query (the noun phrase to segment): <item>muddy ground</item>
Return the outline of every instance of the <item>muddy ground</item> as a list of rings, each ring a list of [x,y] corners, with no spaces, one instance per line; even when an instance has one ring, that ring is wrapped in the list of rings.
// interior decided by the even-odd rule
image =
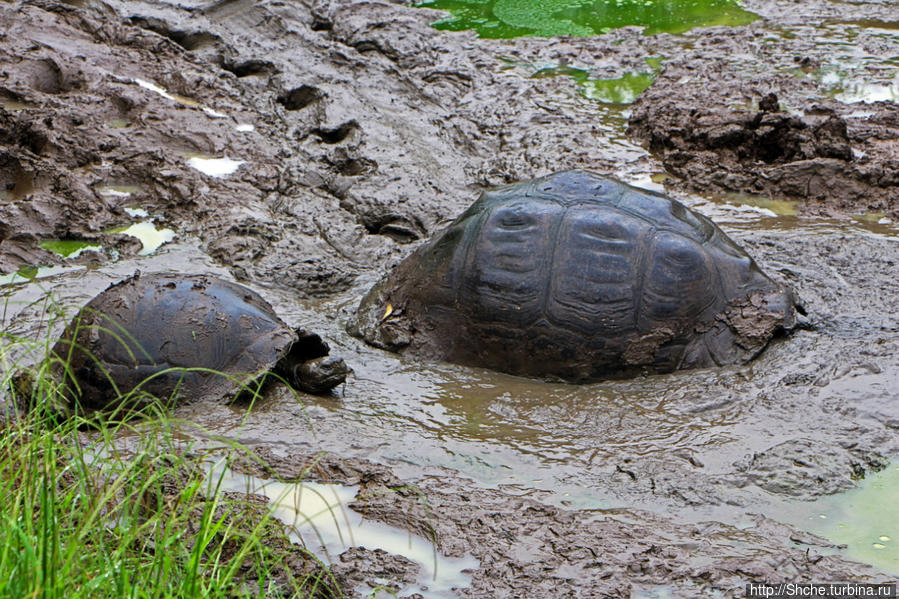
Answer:
[[[335,0],[313,2],[44,1],[0,3],[0,272],[36,265],[63,266],[61,274],[5,289],[4,330],[39,338],[48,334],[46,293],[70,310],[136,269],[220,273],[260,290],[289,322],[321,331],[357,374],[332,398],[296,400],[278,388],[248,416],[237,406],[188,404],[176,414],[254,447],[287,476],[298,474],[294,463],[322,450],[339,459],[330,476],[372,489],[416,486],[422,493],[365,493],[367,516],[436,532],[439,549],[449,556],[472,555],[481,562],[459,597],[628,597],[661,584],[676,596],[740,596],[747,581],[889,580],[890,576],[853,562],[826,541],[775,520],[779,504],[843,492],[899,454],[899,231],[899,110],[894,102],[852,103],[855,94],[891,86],[899,53],[895,8],[890,2],[803,2],[751,1],[743,5],[764,17],[747,27],[698,29],[681,36],[645,36],[632,27],[590,39],[493,41],[427,27],[439,14],[390,2]],[[717,221],[774,277],[795,286],[815,327],[776,342],[750,365],[583,386],[552,385],[451,366],[415,364],[367,347],[344,333],[343,325],[367,286],[490,186],[569,168],[590,169],[669,191]],[[541,65],[572,65],[605,79],[644,69],[646,56],[665,56],[660,77],[632,107],[606,106],[583,98],[568,77],[530,78]],[[341,568],[349,589],[367,577],[388,577],[399,589],[415,575],[384,553],[353,550]],[[134,237],[111,231],[135,222],[137,207],[177,233],[177,241],[146,257]],[[66,261],[40,244],[43,240],[80,239],[103,247]],[[246,161],[232,174],[213,177],[189,165],[196,156]],[[735,193],[764,194],[777,201],[760,210],[733,203]]]

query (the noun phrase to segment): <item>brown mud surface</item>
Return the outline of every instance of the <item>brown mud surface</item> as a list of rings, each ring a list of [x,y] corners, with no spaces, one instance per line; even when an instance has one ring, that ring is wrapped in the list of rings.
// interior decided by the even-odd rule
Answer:
[[[837,214],[875,212],[889,214],[893,220],[899,219],[899,105],[892,101],[880,101],[866,112],[826,97],[822,99],[787,70],[791,67],[800,71],[813,61],[794,53],[792,61],[780,66],[782,74],[764,75],[736,73],[726,61],[711,61],[701,70],[674,59],[652,86],[635,104],[629,122],[629,133],[646,144],[650,151],[661,159],[667,171],[681,179],[687,188],[706,193],[716,189],[802,202],[807,212],[832,215]]]
[[[368,517],[435,534],[440,552],[480,560],[459,597],[742,596],[746,581],[884,581],[896,576],[856,563],[831,543],[778,520],[781,507],[848,490],[899,454],[899,246],[897,181],[899,115],[894,102],[852,103],[856,96],[893,86],[899,45],[892,2],[802,2],[752,0],[743,5],[764,17],[747,27],[696,29],[682,36],[645,36],[632,27],[594,38],[481,40],[428,27],[439,14],[394,2],[326,0],[300,2],[93,0],[0,2],[0,271],[55,265],[59,273],[28,284],[4,285],[3,330],[38,339],[57,336],[65,321],[50,318],[47,297],[70,313],[108,285],[139,270],[228,274],[262,293],[289,325],[319,331],[357,373],[340,392],[326,398],[294,397],[280,387],[249,413],[240,407],[195,402],[175,414],[254,448],[286,476],[296,476],[301,458],[328,451],[330,478],[361,484],[358,502]],[[579,386],[541,383],[458,366],[416,363],[368,347],[344,333],[344,323],[368,287],[433,232],[467,207],[484,187],[581,167],[657,188],[662,179],[674,195],[713,219],[775,279],[795,287],[815,327],[776,341],[749,365]],[[608,106],[583,98],[568,77],[531,78],[535,65],[571,65],[606,79],[643,68],[646,56],[664,56],[662,73],[633,107]],[[371,578],[405,589],[416,569],[399,558],[370,548],[349,550],[335,567],[348,592]],[[179,237],[148,256],[122,228],[135,222],[138,208]],[[77,239],[102,247],[66,261],[41,242]],[[198,157],[243,161],[233,173],[210,175],[195,168]],[[766,193],[775,201],[761,201],[725,192]]]

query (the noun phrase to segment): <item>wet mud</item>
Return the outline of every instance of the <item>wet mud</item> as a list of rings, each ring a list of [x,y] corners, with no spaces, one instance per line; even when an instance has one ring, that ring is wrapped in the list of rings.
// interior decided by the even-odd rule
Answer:
[[[280,456],[262,448],[257,453],[268,464],[264,469],[245,462],[242,468],[260,475],[291,480],[310,477],[360,486],[351,508],[370,518],[404,528],[433,541],[443,556],[460,557],[471,554],[480,564],[471,574],[471,586],[459,592],[462,597],[621,597],[646,596],[662,587],[675,596],[737,596],[746,580],[761,580],[782,577],[795,581],[833,580],[848,576],[855,580],[889,580],[870,566],[848,564],[831,554],[836,545],[812,534],[802,533],[757,514],[739,527],[712,521],[683,524],[644,510],[624,509],[568,510],[541,503],[539,493],[517,494],[473,487],[460,489],[453,472],[425,477],[414,486],[396,478],[389,470],[363,461],[296,455]],[[388,565],[382,573],[400,592],[404,587],[403,571],[390,578]],[[360,561],[370,569],[376,555]],[[789,547],[777,540],[789,538]]]
[[[680,179],[690,189],[706,193],[714,189],[760,195],[776,200],[797,200],[812,213],[835,214],[878,212],[899,220],[899,180],[896,175],[899,162],[899,106],[892,101],[875,103],[870,112],[859,113],[838,102],[798,93],[778,95],[773,91],[793,87],[774,78],[733,79],[726,64],[718,64],[699,72],[673,64],[635,104],[629,122],[629,132],[660,157],[667,171]],[[782,104],[781,97],[790,104]]]
[[[654,85],[635,102],[629,122],[629,133],[651,150],[685,187],[707,194],[714,189],[800,201],[808,213],[837,214],[875,212],[888,214],[896,222],[899,205],[896,176],[899,141],[899,107],[896,103],[895,56],[897,40],[883,20],[854,20],[853,9],[835,2],[815,2],[804,20],[784,13],[778,4],[758,3],[758,12],[772,21],[768,27],[743,27],[734,35],[710,35],[698,40],[690,52],[670,56]],[[856,6],[880,15],[884,5],[865,3]],[[697,54],[707,58],[698,64]]]
[[[356,502],[366,516],[434,537],[445,556],[473,555],[480,563],[460,597],[622,596],[740,596],[747,581],[886,581],[898,573],[853,562],[842,549],[780,516],[790,510],[814,510],[815,499],[849,490],[899,455],[899,319],[896,103],[883,99],[893,89],[899,45],[891,3],[804,2],[748,1],[743,7],[762,17],[745,27],[695,29],[682,35],[645,35],[632,26],[592,38],[485,40],[470,32],[440,32],[428,24],[446,14],[390,2],[335,0],[283,3],[80,0],[0,2],[0,272],[34,276],[32,283],[3,284],[2,328],[12,334],[54,340],[77,306],[137,270],[216,274],[246,283],[270,302],[288,325],[319,331],[356,373],[330,397],[312,398],[277,386],[251,411],[218,403],[179,406],[176,415],[255,448],[284,476],[297,476],[300,461],[318,457],[323,477],[361,485]],[[419,362],[378,351],[347,335],[343,327],[370,286],[422,242],[461,213],[484,188],[573,168],[593,170],[671,194],[714,220],[776,280],[797,289],[813,327],[774,342],[750,364],[583,385],[545,383],[464,367]],[[348,592],[373,583],[404,589],[419,575],[412,563],[369,547],[347,553],[335,567]],[[586,98],[566,68],[607,80],[646,70],[646,57],[664,57],[656,80],[631,107]],[[123,230],[143,219],[177,235],[151,250]],[[65,259],[46,242],[82,241],[92,248]],[[530,76],[556,67],[561,76]]]

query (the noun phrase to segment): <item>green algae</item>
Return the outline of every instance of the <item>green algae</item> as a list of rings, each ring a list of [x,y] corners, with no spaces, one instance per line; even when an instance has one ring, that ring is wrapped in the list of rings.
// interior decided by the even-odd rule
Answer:
[[[83,240],[49,240],[40,242],[40,247],[51,251],[64,258],[75,258],[85,251],[101,251],[102,247]]]
[[[893,574],[899,574],[899,504],[896,500],[899,495],[899,463],[894,462],[887,469],[866,478],[858,488],[827,500],[827,510],[820,512],[828,518],[820,518],[812,525],[813,531],[838,543],[847,545],[846,556],[871,564]]]
[[[426,0],[417,6],[450,11],[451,16],[432,24],[439,29],[455,31],[474,29],[483,38],[510,38],[526,36],[554,37],[559,36],[586,36],[599,35],[620,27],[633,26],[645,27],[644,34],[669,33],[679,34],[694,28],[720,25],[741,26],[753,22],[758,16],[741,8],[735,0],[460,0]]]
[[[550,65],[539,67],[533,64],[520,62],[505,58],[500,58],[512,66],[523,67],[526,71],[531,71],[531,77],[536,78],[567,76],[577,83],[579,93],[585,98],[607,104],[624,105],[633,103],[639,95],[653,83],[661,69],[663,58],[652,56],[644,58],[649,71],[627,72],[620,77],[605,79],[591,77],[591,71],[568,65]]]

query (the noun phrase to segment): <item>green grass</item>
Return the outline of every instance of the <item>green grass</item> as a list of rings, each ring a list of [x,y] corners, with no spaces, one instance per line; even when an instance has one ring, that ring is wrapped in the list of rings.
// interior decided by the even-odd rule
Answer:
[[[145,410],[142,418],[92,416],[90,422],[79,416],[59,418],[60,388],[44,364],[31,369],[31,408],[17,414],[8,408],[10,383],[20,369],[16,356],[50,349],[50,340],[30,342],[0,331],[0,470],[0,598],[72,598],[323,597],[343,596],[326,568],[309,551],[291,543],[282,524],[272,518],[267,507],[244,496],[219,492],[220,481],[208,475],[208,456],[182,439],[183,423],[172,422],[163,414]]]

